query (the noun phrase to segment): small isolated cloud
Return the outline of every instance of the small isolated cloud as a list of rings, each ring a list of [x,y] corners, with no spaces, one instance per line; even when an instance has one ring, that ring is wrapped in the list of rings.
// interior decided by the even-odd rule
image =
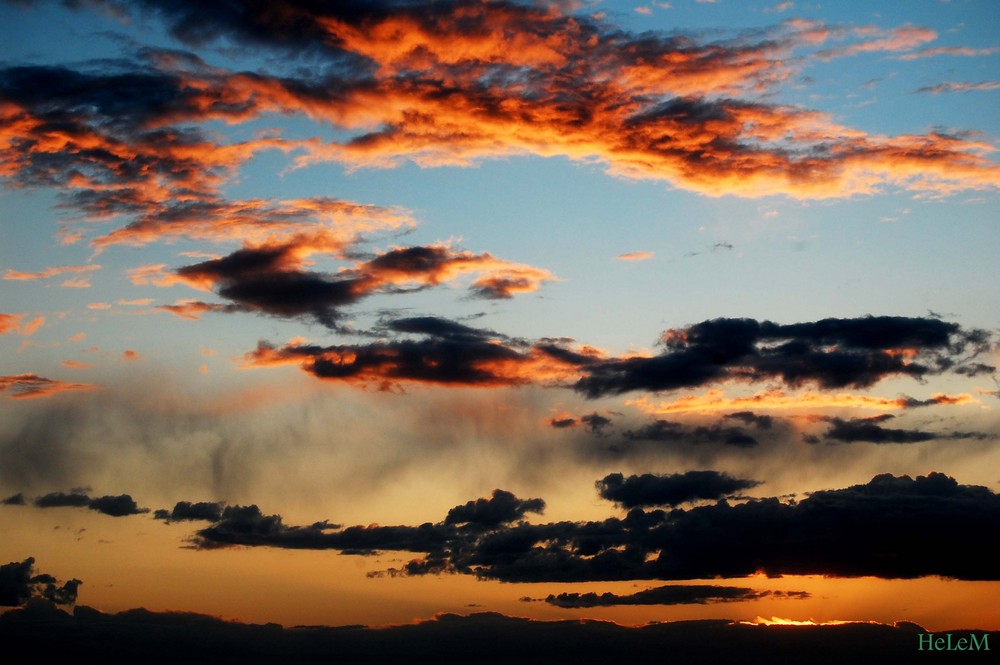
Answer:
[[[646,251],[635,251],[621,254],[616,257],[618,260],[627,261],[640,261],[652,259],[655,255],[654,252]]]
[[[122,354],[122,359],[126,361],[131,362],[137,361],[141,359],[141,355],[137,351],[130,349],[125,349]]]

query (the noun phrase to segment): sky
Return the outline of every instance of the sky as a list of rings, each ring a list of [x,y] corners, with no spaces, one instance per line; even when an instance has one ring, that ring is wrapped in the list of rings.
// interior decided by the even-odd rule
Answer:
[[[534,620],[597,619],[629,626],[680,620],[915,623],[931,631],[960,627],[999,631],[1000,421],[998,272],[1000,191],[1000,16],[986,0],[849,3],[676,0],[669,2],[367,2],[11,1],[0,2],[0,225],[0,604],[13,609],[41,596],[63,608],[192,612],[251,623],[388,626],[482,612]]]

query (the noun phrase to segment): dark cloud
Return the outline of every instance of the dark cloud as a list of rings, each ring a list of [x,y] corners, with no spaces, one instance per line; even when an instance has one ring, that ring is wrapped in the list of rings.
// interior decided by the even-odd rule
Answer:
[[[577,424],[577,419],[570,417],[564,418],[552,418],[549,422],[550,426],[554,428],[561,429],[572,427]]]
[[[581,416],[580,419],[581,423],[587,426],[591,433],[599,435],[603,433],[606,428],[612,425],[612,419],[594,412],[594,413]]]
[[[52,576],[44,573],[34,574],[34,558],[30,557],[21,562],[11,562],[0,566],[0,606],[8,607],[21,605],[33,598],[44,598],[56,604],[71,604],[76,601],[78,588],[83,582],[74,578],[60,585],[58,580]]]
[[[727,414],[723,418],[738,420],[749,425],[753,425],[761,429],[770,430],[774,422],[774,418],[768,415],[756,414],[750,411],[744,411]]]
[[[172,510],[159,509],[154,512],[154,518],[172,522],[176,521],[199,520],[214,522],[220,521],[225,504],[220,502],[196,502],[178,501]]]
[[[197,287],[212,286],[219,295],[234,302],[236,310],[255,311],[282,317],[309,316],[333,328],[341,309],[375,293],[404,293],[433,287],[467,273],[486,273],[479,279],[485,279],[495,272],[516,271],[527,279],[523,291],[533,291],[552,277],[547,271],[513,264],[490,256],[455,250],[445,245],[415,246],[393,249],[348,269],[330,274],[302,270],[303,255],[319,251],[314,239],[305,235],[281,246],[246,247],[222,258],[205,261],[176,270],[177,279]]]
[[[322,347],[313,345],[288,345],[278,349],[262,341],[256,350],[246,356],[248,365],[255,366],[295,363],[318,378],[389,387],[399,382],[420,382],[449,385],[490,386],[553,382],[572,371],[564,362],[522,340],[511,339],[488,330],[476,329],[443,319],[424,317],[384,323],[385,330],[425,335],[423,339],[402,339],[382,340],[370,343]]]
[[[445,519],[445,524],[476,524],[486,526],[496,526],[513,522],[522,519],[527,512],[540,513],[544,511],[545,502],[539,498],[523,500],[519,499],[513,494],[503,490],[495,489],[490,499],[481,498],[453,508],[448,513]]]
[[[912,578],[935,575],[964,580],[998,580],[993,554],[1000,544],[1000,497],[985,487],[961,485],[940,472],[917,477],[880,475],[863,485],[816,492],[798,502],[783,502],[776,498],[751,499],[735,505],[723,500],[715,504],[668,511],[633,508],[622,518],[612,517],[599,521],[532,524],[518,520],[536,500],[521,501],[504,493],[457,507],[450,521],[412,526],[355,526],[344,528],[324,522],[302,527],[284,525],[279,515],[265,515],[255,506],[227,506],[220,521],[195,533],[194,545],[206,549],[236,545],[307,549],[329,549],[358,555],[390,550],[423,553],[400,568],[373,574],[406,575],[457,573],[510,582],[571,582],[656,579],[671,580],[743,577],[761,573],[853,577]],[[710,477],[718,494],[738,491],[750,482],[719,477]],[[640,483],[613,478],[607,487],[635,489]],[[680,501],[677,497],[650,498],[651,490],[638,501]],[[655,477],[653,487],[660,491],[663,481]]]
[[[0,504],[5,505],[16,505],[21,506],[26,505],[26,501],[23,493],[18,493],[5,498],[0,503]]]
[[[874,417],[844,419],[837,417],[824,418],[831,424],[823,436],[828,440],[848,443],[865,442],[880,444],[906,444],[937,440],[982,439],[990,438],[984,433],[954,431],[950,432],[937,432],[920,430],[887,428],[878,424],[894,418],[890,413]]]
[[[127,494],[113,496],[89,497],[84,490],[74,490],[69,493],[55,492],[34,499],[34,505],[41,508],[66,507],[86,507],[109,516],[118,517],[147,513],[148,509],[140,508],[132,497]]]
[[[626,595],[615,594],[608,592],[601,594],[591,592],[550,594],[544,601],[549,604],[565,608],[583,608],[628,605],[664,605],[703,604],[750,601],[765,598],[787,598],[804,599],[811,595],[806,592],[761,591],[750,588],[712,585],[672,585],[657,587]]]
[[[665,351],[656,357],[605,361],[586,367],[586,375],[574,387],[589,397],[620,394],[636,390],[659,391],[698,386],[727,380],[758,381],[780,379],[793,388],[811,382],[822,388],[867,387],[887,377],[901,375],[917,378],[970,366],[962,363],[988,348],[989,334],[978,330],[963,331],[958,325],[931,318],[869,317],[853,319],[827,319],[811,323],[783,325],[750,319],[716,319],[664,334]],[[991,367],[984,365],[974,372],[993,371]]]
[[[629,440],[636,441],[674,442],[695,444],[704,443],[719,443],[739,447],[752,447],[758,445],[758,440],[752,435],[742,428],[733,426],[727,426],[717,423],[706,425],[690,426],[679,422],[657,419],[652,422],[635,429],[624,431],[624,437]]]
[[[674,506],[698,500],[717,500],[760,485],[760,482],[735,478],[725,473],[708,470],[665,475],[642,474],[625,477],[620,473],[609,474],[597,482],[596,486],[601,497],[614,502],[626,508],[653,506]]]
[[[601,664],[621,660],[623,654],[665,654],[680,662],[737,662],[747,665],[768,665],[780,662],[878,664],[912,661],[922,627],[901,621],[893,625],[867,623],[821,626],[757,626],[724,620],[659,622],[635,628],[602,621],[538,621],[485,612],[466,616],[444,614],[408,625],[371,628],[356,626],[328,627],[282,627],[274,624],[252,625],[201,615],[174,612],[160,613],[136,609],[108,615],[79,605],[71,616],[37,604],[0,615],[0,637],[5,655],[17,662],[37,661],[41,644],[47,659],[93,662],[107,660],[111,645],[116,659],[157,665],[189,661],[257,663],[288,662],[308,664],[329,663],[333,653],[340,662],[388,663],[421,661],[444,664],[477,663],[499,665],[513,662]],[[988,642],[987,633],[975,630],[976,639]],[[942,632],[962,627],[946,625]]]

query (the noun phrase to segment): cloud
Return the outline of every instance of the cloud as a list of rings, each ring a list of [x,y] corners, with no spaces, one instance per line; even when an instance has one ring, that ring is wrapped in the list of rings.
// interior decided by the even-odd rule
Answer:
[[[654,256],[654,252],[642,251],[635,251],[618,255],[616,258],[625,261],[640,261],[652,259]]]
[[[0,504],[5,505],[16,505],[21,506],[26,505],[26,501],[24,496],[22,493],[18,493],[11,496],[4,498],[0,503]]]
[[[44,316],[39,315],[30,320],[25,320],[29,315],[24,313],[16,314],[8,314],[0,313],[0,335],[15,333],[25,337],[29,337],[35,334],[40,327],[45,324],[46,320]]]
[[[262,367],[285,364],[296,364],[318,378],[386,388],[409,382],[443,385],[480,386],[519,385],[557,381],[572,376],[577,365],[591,360],[586,356],[567,350],[564,355],[552,350],[549,345],[532,345],[522,340],[513,340],[492,331],[473,328],[443,319],[423,317],[412,319],[400,319],[387,324],[390,331],[423,335],[421,339],[397,339],[361,344],[322,347],[295,343],[278,348],[262,341],[256,350],[245,356],[245,367]]]
[[[823,419],[832,424],[822,436],[827,440],[847,443],[864,442],[880,444],[909,444],[936,440],[985,439],[989,438],[988,434],[969,432],[935,432],[919,430],[896,429],[883,427],[879,424],[895,417],[890,414],[866,418],[854,418],[846,419],[835,417]]]
[[[325,521],[306,526],[286,526],[279,515],[264,515],[257,506],[226,506],[219,521],[195,533],[191,541],[202,550],[239,545],[303,549],[328,549],[360,555],[389,550],[423,553],[400,568],[372,574],[405,575],[456,573],[509,582],[572,582],[651,579],[673,580],[743,577],[761,573],[850,577],[913,578],[932,575],[967,580],[997,580],[993,554],[1000,517],[1000,497],[985,487],[962,485],[940,472],[918,477],[879,475],[866,484],[815,492],[798,502],[783,502],[776,498],[751,499],[736,504],[725,502],[669,511],[632,508],[625,517],[586,522],[510,523],[529,509],[515,497],[502,494],[502,510],[487,498],[456,507],[462,518],[416,526],[354,526],[345,528]],[[695,478],[694,489],[683,487],[688,477],[617,482],[614,473],[607,485],[611,492],[634,491],[635,501],[681,501],[684,497],[738,491],[743,481],[717,475]],[[949,548],[937,547],[940,532],[949,534]],[[665,488],[678,493],[664,497],[651,495]],[[477,521],[456,522],[486,515]]]
[[[717,500],[760,485],[758,481],[740,479],[715,471],[689,471],[684,473],[664,475],[644,474],[625,477],[620,473],[609,474],[596,483],[599,495],[626,508],[653,506],[674,506],[700,500]]]
[[[445,524],[476,524],[489,527],[514,522],[523,518],[526,512],[542,513],[546,504],[540,499],[519,500],[512,493],[498,489],[493,492],[491,499],[481,498],[453,508],[448,513],[445,519]]]
[[[482,275],[470,286],[473,296],[493,299],[508,298],[515,293],[533,291],[555,278],[547,271],[494,258],[489,253],[477,254],[453,249],[445,245],[415,246],[395,248],[334,274],[303,271],[303,259],[315,250],[312,246],[293,243],[244,248],[223,257],[180,268],[173,274],[162,272],[159,266],[149,266],[135,274],[135,278],[167,286],[179,282],[200,289],[214,288],[219,295],[234,302],[225,311],[255,311],[282,317],[309,316],[330,327],[336,327],[341,309],[375,293],[396,293],[433,287],[471,273]],[[189,318],[205,305],[199,303],[193,306],[163,306],[166,310]],[[216,310],[224,309],[217,306],[207,306]]]
[[[34,574],[35,558],[29,557],[22,562],[11,562],[0,566],[0,606],[13,607],[23,605],[33,598],[43,598],[57,604],[71,605],[76,601],[78,588],[83,582],[73,578],[60,586],[58,580],[52,576],[44,573]]]
[[[440,331],[455,324],[442,319],[419,319],[422,325],[435,321],[430,328],[411,327],[402,331],[424,335],[423,340],[395,339],[362,344],[321,347],[293,342],[279,348],[263,340],[245,358],[244,368],[296,364],[318,378],[389,387],[405,382],[477,386],[538,384],[568,386],[590,398],[640,391],[656,392],[733,381],[749,383],[781,380],[793,388],[812,383],[823,389],[868,387],[881,380],[900,375],[920,378],[949,371],[971,375],[995,371],[991,365],[971,361],[989,348],[990,334],[934,319],[872,316],[853,319],[827,319],[816,322],[784,325],[750,319],[716,319],[663,333],[664,351],[656,356],[611,357],[591,347],[568,348],[562,340],[543,339],[532,341],[508,338],[495,332],[463,326],[461,336]],[[386,327],[389,332],[401,331],[392,324]]]
[[[3,279],[10,281],[29,281],[42,280],[65,274],[74,274],[91,272],[101,269],[100,265],[92,264],[87,265],[71,266],[60,266],[50,267],[38,272],[24,272],[11,269],[7,269],[4,274]]]
[[[925,93],[936,94],[952,92],[991,91],[1000,89],[1000,81],[984,81],[980,82],[944,82],[936,85],[922,86],[914,92],[921,93]]]
[[[154,511],[154,518],[169,522],[186,521],[190,520],[195,521],[200,520],[212,522],[217,522],[221,520],[225,504],[221,502],[193,502],[181,501],[176,503],[172,510],[160,509]]]
[[[625,438],[632,441],[644,441],[673,442],[694,444],[707,443],[721,443],[726,445],[747,448],[757,446],[759,442],[756,437],[743,428],[735,426],[726,426],[720,423],[708,425],[689,426],[679,422],[659,419],[635,429],[626,430],[623,434]]]
[[[750,408],[770,410],[783,409],[813,409],[837,407],[873,410],[898,410],[934,405],[957,405],[980,403],[975,397],[966,393],[951,395],[940,393],[924,400],[905,395],[894,398],[888,398],[850,393],[840,393],[805,391],[792,394],[780,389],[768,389],[748,396],[728,397],[722,390],[712,389],[701,395],[688,395],[665,401],[653,402],[644,397],[626,402],[647,413],[657,415],[672,413],[697,412],[704,413],[725,411],[737,408]]]
[[[304,208],[310,218],[325,213],[310,208],[339,207],[333,200],[224,202],[217,192],[247,160],[267,149],[291,154],[297,166],[333,159],[351,168],[396,166],[406,160],[422,165],[466,165],[482,160],[529,154],[602,162],[612,175],[666,181],[677,187],[713,196],[728,194],[753,197],[781,194],[803,199],[849,196],[893,188],[943,195],[967,189],[995,189],[1000,183],[1000,169],[985,155],[993,149],[987,142],[939,133],[883,137],[839,125],[823,113],[758,101],[784,83],[805,60],[797,52],[829,58],[914,48],[936,38],[932,30],[908,25],[888,30],[842,27],[792,20],[762,31],[709,41],[704,35],[632,34],[598,17],[567,13],[562,7],[460,1],[428,9],[389,2],[341,7],[286,0],[275,6],[203,10],[164,2],[148,2],[180,40],[199,47],[220,40],[312,57],[323,63],[311,77],[288,65],[275,74],[225,71],[179,51],[142,49],[135,64],[96,62],[79,67],[25,66],[0,69],[0,94],[4,99],[3,176],[17,185],[62,187],[64,205],[88,218],[134,217],[98,243],[139,242],[185,235],[234,239],[241,231],[259,236],[273,225],[286,234],[288,219]],[[215,120],[242,124],[272,113],[299,115],[350,133],[343,142],[266,136],[231,144],[220,143],[196,126]],[[344,201],[347,217],[380,218],[380,211]],[[491,287],[499,278],[485,278],[487,292],[510,293],[524,282],[515,275],[506,287]],[[124,89],[135,92],[125,100],[106,91]],[[849,42],[818,52],[814,50],[828,41]],[[130,4],[115,5],[124,16],[135,10]]]
[[[47,397],[67,391],[81,391],[96,390],[98,386],[90,384],[71,383],[39,376],[35,374],[25,373],[26,374],[0,376],[0,391],[13,399],[27,399]]]
[[[761,591],[750,588],[713,585],[672,585],[652,588],[626,595],[615,594],[608,592],[601,594],[592,592],[551,594],[544,599],[547,604],[565,608],[583,608],[630,605],[662,605],[707,604],[750,601],[765,598],[778,598],[801,599],[810,597],[810,593],[799,591]]]
[[[127,494],[112,496],[90,497],[82,490],[77,489],[68,493],[54,492],[36,498],[33,503],[37,507],[42,508],[65,507],[85,507],[112,517],[121,517],[149,513],[148,509],[140,508],[132,497]]]
[[[779,379],[791,387],[812,384],[824,389],[867,387],[887,377],[901,375],[919,378],[949,370],[954,371],[988,347],[989,334],[979,330],[962,331],[958,325],[930,318],[868,317],[852,319],[826,319],[815,322],[784,325],[750,319],[715,319],[664,333],[663,342],[665,350],[657,356],[607,360],[587,365],[586,374],[573,388],[589,397],[620,394],[633,391],[661,391],[710,384],[730,380],[753,382]],[[988,371],[985,365],[975,371]]]
[[[974,57],[989,55],[996,53],[1000,49],[994,48],[989,48],[975,49],[967,47],[933,47],[920,50],[895,57],[902,61],[907,61],[921,59],[943,55],[955,56]]]

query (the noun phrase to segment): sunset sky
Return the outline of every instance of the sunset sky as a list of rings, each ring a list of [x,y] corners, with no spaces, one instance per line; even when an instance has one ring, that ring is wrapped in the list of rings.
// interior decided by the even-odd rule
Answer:
[[[34,2],[0,1],[0,531],[0,581],[22,580],[8,608],[37,595],[101,610],[188,611],[253,623],[384,626],[481,611],[539,620],[594,618],[630,625],[689,619],[914,622],[930,630],[960,627],[1000,630],[1000,383],[1000,161],[1000,14],[991,0],[847,3],[713,0],[515,2],[96,0]]]

